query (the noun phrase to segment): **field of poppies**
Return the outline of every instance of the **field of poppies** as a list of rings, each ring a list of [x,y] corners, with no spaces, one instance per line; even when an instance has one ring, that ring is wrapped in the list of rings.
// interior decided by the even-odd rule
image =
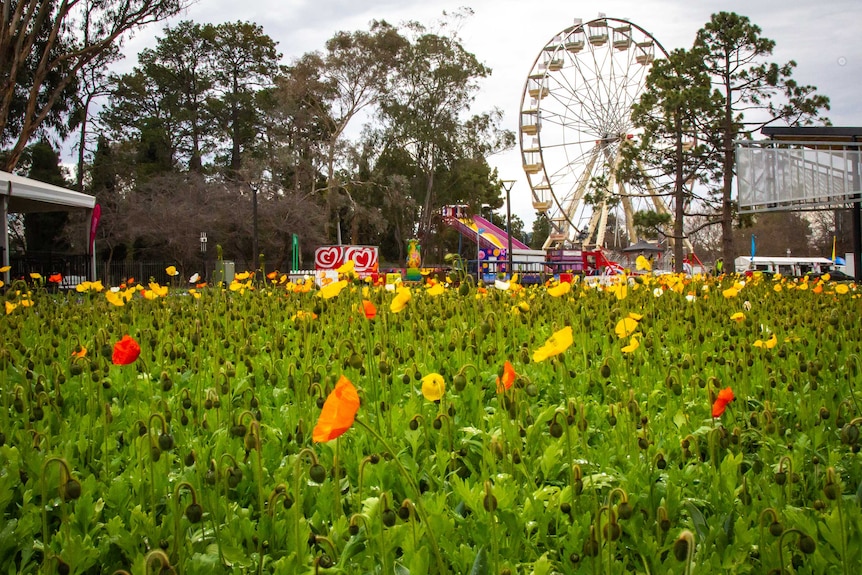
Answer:
[[[383,287],[370,284],[346,275],[320,289],[280,274],[240,274],[230,286],[140,284],[132,280],[114,288],[86,282],[70,293],[55,293],[41,277],[0,287],[5,310],[0,312],[0,573],[257,573],[516,574],[585,573],[858,573],[862,564],[862,461],[859,456],[862,388],[862,289],[843,283],[760,277],[636,276],[601,285],[580,282],[521,287],[516,280],[484,286],[442,281]]]

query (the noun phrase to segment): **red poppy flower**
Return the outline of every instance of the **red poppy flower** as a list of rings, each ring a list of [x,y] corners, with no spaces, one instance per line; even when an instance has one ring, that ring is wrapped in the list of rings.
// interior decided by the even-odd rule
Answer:
[[[49,276],[48,281],[50,283],[54,283],[58,284],[62,282],[62,276],[60,273],[56,273]]]
[[[141,349],[138,343],[128,335],[124,335],[122,339],[114,345],[112,357],[112,363],[116,365],[127,365],[133,363],[140,356]]]
[[[363,300],[362,303],[363,308],[363,312],[366,318],[370,320],[375,318],[377,311],[375,306],[372,301],[367,300]]]
[[[712,416],[715,418],[720,417],[724,412],[728,404],[735,399],[733,392],[731,387],[727,387],[721,390],[720,390],[712,408]]]
[[[511,388],[517,375],[511,363],[507,360],[504,364],[504,369],[502,378],[498,377],[496,381],[497,392],[501,393]]]
[[[313,431],[313,442],[327,442],[338,437],[347,431],[352,425],[360,405],[359,398],[356,389],[350,381],[342,375],[334,389],[326,399],[316,425]]]

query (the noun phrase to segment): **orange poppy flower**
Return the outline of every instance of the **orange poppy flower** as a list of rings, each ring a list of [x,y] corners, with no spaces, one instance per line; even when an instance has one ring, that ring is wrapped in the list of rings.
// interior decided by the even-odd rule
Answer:
[[[366,318],[370,320],[376,316],[377,310],[374,304],[369,300],[363,300],[362,303],[363,308],[363,312]]]
[[[507,360],[504,364],[504,366],[502,378],[498,376],[496,380],[496,387],[499,394],[511,388],[517,376],[517,375],[511,363]]]
[[[83,358],[87,355],[87,351],[86,347],[78,345],[80,346],[76,346],[76,350],[71,353],[72,358],[75,359]]]
[[[720,390],[712,408],[712,416],[715,418],[720,417],[724,412],[728,404],[735,399],[733,392],[731,387],[727,387],[721,390]]]
[[[313,431],[313,442],[328,442],[338,437],[347,431],[352,425],[360,405],[360,401],[355,387],[346,377],[342,375],[333,390],[326,399],[316,425]]]
[[[50,283],[54,283],[58,284],[62,282],[62,274],[58,273],[56,273],[49,276],[48,281]]]
[[[138,343],[128,335],[124,335],[122,339],[114,345],[112,357],[112,363],[116,365],[127,365],[132,363],[137,360],[141,352],[141,349]]]

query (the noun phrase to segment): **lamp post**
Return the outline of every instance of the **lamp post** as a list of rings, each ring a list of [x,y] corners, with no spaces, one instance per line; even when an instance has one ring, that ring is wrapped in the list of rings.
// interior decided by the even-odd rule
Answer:
[[[506,193],[506,212],[507,254],[507,269],[510,278],[513,277],[513,260],[512,247],[511,224],[510,193],[516,181],[514,180],[502,180],[501,183]]]

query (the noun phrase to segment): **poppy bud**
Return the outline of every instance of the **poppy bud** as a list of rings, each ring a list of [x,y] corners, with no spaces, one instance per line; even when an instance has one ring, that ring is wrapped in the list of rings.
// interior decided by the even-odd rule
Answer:
[[[326,478],[326,470],[321,464],[316,463],[311,466],[309,470],[309,476],[314,482],[319,484],[324,482]]]
[[[202,518],[203,511],[201,506],[197,503],[192,503],[186,507],[185,514],[187,518],[191,523],[195,524],[200,522]]]
[[[483,505],[486,511],[490,512],[494,512],[497,508],[498,503],[497,499],[494,495],[490,493],[486,493],[483,499]]]
[[[465,375],[458,373],[453,378],[453,384],[456,391],[463,391],[466,385],[467,381]]]
[[[184,461],[185,466],[190,467],[194,465],[196,460],[195,452],[192,450],[185,456]]]
[[[606,359],[602,364],[600,368],[600,374],[604,379],[608,379],[611,375],[612,371],[611,368]]]
[[[230,488],[236,488],[242,480],[242,471],[237,468],[232,467],[228,469],[227,483]]]
[[[585,556],[594,557],[598,555],[599,551],[599,545],[594,537],[590,537],[589,539],[584,542],[582,552]]]
[[[552,420],[549,425],[549,432],[552,437],[556,438],[560,438],[563,433],[563,429],[561,424],[555,420]]]
[[[784,531],[783,527],[781,523],[777,521],[772,521],[769,528],[770,533],[775,537],[780,536]]]
[[[76,479],[70,478],[65,483],[63,486],[63,498],[66,500],[75,500],[79,498],[81,494],[82,488],[80,483]]]
[[[156,462],[160,460],[161,455],[162,451],[159,447],[158,445],[152,445],[151,448],[151,457],[152,461]]]
[[[798,541],[798,547],[803,553],[807,554],[811,554],[815,551],[816,547],[816,542],[811,536],[807,535],[801,535]]]
[[[617,511],[620,519],[627,520],[631,518],[633,514],[634,510],[632,505],[628,501],[624,501],[619,504]]]
[[[681,562],[686,561],[690,553],[691,537],[690,532],[684,531],[677,539],[674,543],[673,548],[674,557]]]
[[[381,513],[381,518],[382,522],[385,527],[393,527],[397,520],[397,516],[395,512],[389,508],[385,508]]]
[[[159,446],[162,451],[169,451],[173,448],[174,442],[173,438],[170,434],[166,433],[162,433],[159,435],[158,442]]]

